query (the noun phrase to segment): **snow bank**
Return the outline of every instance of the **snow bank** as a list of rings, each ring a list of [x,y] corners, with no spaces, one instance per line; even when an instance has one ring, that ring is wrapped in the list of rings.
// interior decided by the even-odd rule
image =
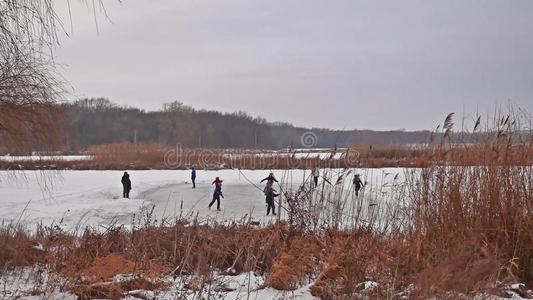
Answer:
[[[41,156],[36,155],[28,156],[17,156],[5,155],[0,157],[0,161],[12,162],[31,161],[86,161],[94,159],[94,157],[89,155],[77,155],[53,156],[49,155]]]

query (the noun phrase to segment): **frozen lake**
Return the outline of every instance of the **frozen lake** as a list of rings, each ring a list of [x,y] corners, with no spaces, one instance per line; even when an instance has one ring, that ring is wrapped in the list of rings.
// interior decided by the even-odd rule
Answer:
[[[0,171],[0,220],[5,223],[23,224],[29,229],[34,229],[37,223],[47,226],[56,225],[66,230],[73,231],[82,229],[86,226],[105,228],[111,224],[132,226],[134,214],[137,219],[155,206],[152,216],[152,221],[160,221],[164,219],[172,222],[175,217],[197,218],[201,221],[209,220],[226,221],[240,220],[244,218],[264,224],[276,220],[273,216],[266,216],[266,205],[260,181],[268,175],[268,170],[241,170],[197,171],[197,189],[192,189],[189,170],[150,170],[148,171],[129,171],[133,188],[130,194],[131,199],[122,199],[122,187],[120,181],[123,171],[27,171],[15,173],[8,171]],[[355,170],[349,173],[359,173],[367,184],[364,197],[370,202],[383,200],[393,184],[401,184],[406,169],[400,168],[373,169]],[[304,181],[310,182],[310,171],[296,170],[273,170],[284,191],[296,190]],[[351,186],[351,177],[336,185],[341,169],[321,170],[328,182],[323,184],[335,185],[335,192],[348,193]],[[211,183],[218,175],[223,181],[223,192],[226,199],[221,199],[221,212],[216,211],[215,207],[208,209],[208,205],[212,198],[213,187]],[[287,217],[287,212],[282,210],[282,219]]]

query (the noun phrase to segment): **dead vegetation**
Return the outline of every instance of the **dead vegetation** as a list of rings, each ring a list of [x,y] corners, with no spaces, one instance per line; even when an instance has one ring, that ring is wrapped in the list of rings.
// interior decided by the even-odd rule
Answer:
[[[505,162],[501,160],[505,157],[500,155],[501,149],[487,148],[485,144],[478,144],[435,147],[431,146],[410,147],[404,146],[377,147],[356,145],[346,149],[331,149],[321,153],[322,157],[317,159],[318,153],[311,153],[303,155],[292,152],[277,152],[262,150],[238,150],[230,151],[226,149],[190,149],[176,148],[161,144],[146,144],[118,143],[91,147],[86,153],[95,159],[72,160],[68,161],[46,157],[34,160],[18,161],[0,161],[0,170],[146,170],[185,169],[193,165],[200,169],[208,169],[212,170],[229,168],[254,170],[259,169],[277,169],[286,170],[295,169],[330,168],[375,168],[396,167],[425,168],[435,164],[446,165],[463,165],[474,166],[479,165],[511,163],[517,165],[533,165],[533,148],[528,144],[512,144],[509,150],[517,157]]]
[[[0,5],[0,68],[0,132],[1,146],[13,151],[29,147],[39,147],[43,149],[47,149],[58,144],[60,129],[58,125],[62,116],[60,108],[55,104],[62,91],[62,84],[57,72],[52,53],[57,44],[57,37],[56,28],[58,21],[53,9],[53,2],[48,0],[42,1],[27,0],[15,1],[9,1],[1,0]]]
[[[356,220],[345,226],[339,225],[338,216],[351,212],[332,206],[330,215],[323,217],[324,224],[313,223],[312,200],[305,191],[286,196],[297,204],[290,223],[280,222],[260,229],[246,223],[220,224],[200,224],[192,220],[177,219],[172,225],[158,227],[146,223],[133,229],[111,228],[103,232],[87,228],[80,237],[49,228],[42,228],[32,235],[18,227],[4,225],[0,231],[0,242],[5,246],[0,248],[0,266],[4,271],[32,265],[44,265],[69,279],[65,288],[85,299],[93,297],[117,298],[134,289],[164,289],[169,282],[161,279],[167,276],[191,278],[186,287],[197,291],[212,283],[214,272],[230,275],[251,272],[264,275],[266,285],[283,290],[291,290],[310,283],[312,293],[323,299],[354,299],[366,297],[396,299],[403,297],[425,299],[431,296],[450,299],[450,292],[472,295],[479,293],[499,294],[501,284],[522,282],[531,289],[533,282],[533,169],[531,162],[531,142],[515,143],[512,127],[508,126],[506,131],[498,132],[482,144],[469,146],[468,150],[455,155],[444,145],[437,147],[425,160],[427,167],[407,173],[404,191],[391,200],[405,199],[405,205],[386,211],[376,223]],[[343,197],[336,184],[322,186],[332,197],[331,201]],[[130,274],[130,279],[119,282],[109,280],[119,274]],[[377,286],[367,289],[365,281],[378,282]],[[473,166],[471,161],[484,162]],[[454,162],[447,163],[452,156]]]

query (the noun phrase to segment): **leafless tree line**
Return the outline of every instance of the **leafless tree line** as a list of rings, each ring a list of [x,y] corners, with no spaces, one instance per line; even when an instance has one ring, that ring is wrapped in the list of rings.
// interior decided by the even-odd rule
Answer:
[[[156,143],[171,146],[179,145],[190,148],[217,148],[276,149],[292,146],[296,148],[315,146],[320,147],[346,147],[356,144],[363,144],[379,146],[392,144],[399,145],[426,142],[430,135],[429,131],[411,132],[395,131],[383,132],[364,130],[341,131],[322,129],[300,128],[287,123],[269,122],[265,118],[251,116],[244,112],[223,113],[218,111],[198,110],[181,102],[166,103],[160,110],[147,111],[137,108],[120,106],[104,98],[84,99],[62,105],[66,118],[63,135],[63,150],[75,152],[99,145],[124,142],[144,144]],[[314,138],[311,144],[303,145],[303,135],[312,134]]]

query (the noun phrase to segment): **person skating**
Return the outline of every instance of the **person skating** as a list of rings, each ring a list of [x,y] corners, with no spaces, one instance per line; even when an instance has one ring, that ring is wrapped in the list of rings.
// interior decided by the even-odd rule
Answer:
[[[272,186],[269,186],[267,185],[264,190],[265,196],[266,196],[267,210],[267,216],[269,215],[271,210],[272,210],[273,215],[276,215],[275,206],[275,197],[279,196],[279,194],[277,194],[275,188],[274,190]]]
[[[222,182],[223,182],[219,177],[215,177],[217,178],[211,183],[214,184],[215,184],[215,189],[213,194],[213,198],[210,204],[209,205],[209,209],[215,202],[216,200],[217,204],[217,210],[220,211],[220,197],[224,198],[222,191]]]
[[[195,179],[196,181],[196,170],[194,165],[192,165],[191,168],[191,180],[193,185],[193,189],[196,188]]]
[[[273,173],[270,173],[269,176],[260,181],[262,183],[266,181],[267,181],[266,185],[263,191],[266,197],[267,209],[267,215],[269,215],[271,208],[274,216],[275,215],[276,215],[275,211],[275,207],[274,198],[278,196],[279,195],[275,193],[275,191],[273,187],[274,182],[278,183],[278,180],[275,178]]]
[[[131,181],[128,173],[124,171],[124,175],[122,177],[121,182],[123,186],[123,198],[129,198],[129,193],[131,189]]]
[[[359,174],[355,174],[353,179],[353,183],[356,196],[360,195],[359,194],[359,192],[364,185],[361,179]]]
[[[264,178],[261,182],[262,183],[265,181],[267,181],[266,187],[268,187],[272,188],[274,182],[278,183],[278,180],[274,177],[274,173],[270,173],[268,177]]]
[[[318,168],[314,167],[311,172],[312,178],[313,178],[314,186],[314,187],[318,187],[319,173],[319,172]]]

